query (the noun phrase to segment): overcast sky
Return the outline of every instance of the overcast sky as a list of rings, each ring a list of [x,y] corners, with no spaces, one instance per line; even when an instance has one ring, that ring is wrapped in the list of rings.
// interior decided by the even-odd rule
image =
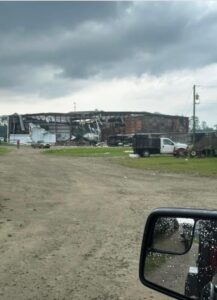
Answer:
[[[217,3],[208,1],[150,2],[139,2],[0,2],[0,114],[39,112],[62,112],[88,110],[121,110],[145,111],[188,116],[192,116],[192,90],[193,84],[198,85],[197,90],[200,96],[200,104],[196,107],[199,118],[206,121],[210,125],[217,124]]]

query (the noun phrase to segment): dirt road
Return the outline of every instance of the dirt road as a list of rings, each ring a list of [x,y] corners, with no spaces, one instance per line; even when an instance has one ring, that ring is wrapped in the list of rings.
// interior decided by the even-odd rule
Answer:
[[[13,149],[8,155],[0,157],[0,271],[0,299],[14,300],[37,299],[85,299],[98,300],[111,299],[116,300],[169,299],[142,286],[138,279],[138,265],[141,239],[145,220],[149,212],[154,208],[159,206],[216,208],[216,200],[217,188],[216,179],[202,178],[170,174],[161,174],[139,170],[130,169],[111,163],[110,159],[96,158],[81,158],[46,156],[36,150],[21,147],[21,149]]]

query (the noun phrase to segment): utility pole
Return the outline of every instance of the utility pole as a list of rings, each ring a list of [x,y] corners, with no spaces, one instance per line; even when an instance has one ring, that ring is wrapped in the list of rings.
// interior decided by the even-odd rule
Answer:
[[[193,85],[193,136],[192,143],[194,148],[195,144],[195,135],[196,127],[195,116],[196,104],[198,104],[200,103],[195,101],[199,100],[199,96],[200,95],[196,94],[196,85]]]
[[[196,98],[196,85],[193,85],[193,138],[192,143],[194,148],[195,144],[195,106],[196,102],[195,104]]]

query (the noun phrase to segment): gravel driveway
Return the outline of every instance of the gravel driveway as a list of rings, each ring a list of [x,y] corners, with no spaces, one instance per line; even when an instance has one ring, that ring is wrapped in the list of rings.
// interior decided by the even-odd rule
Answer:
[[[108,299],[119,300],[124,299],[128,300],[153,299],[164,300],[168,298],[146,288],[141,285],[138,279],[138,265],[141,239],[145,220],[152,209],[164,206],[181,207],[216,208],[217,180],[213,179],[170,174],[163,174],[127,168],[114,163],[108,158],[83,158],[50,156],[42,154],[41,150],[22,147],[18,149],[13,149],[8,155],[0,156],[0,262],[0,299],[14,300],[37,299],[83,299],[100,300]]]

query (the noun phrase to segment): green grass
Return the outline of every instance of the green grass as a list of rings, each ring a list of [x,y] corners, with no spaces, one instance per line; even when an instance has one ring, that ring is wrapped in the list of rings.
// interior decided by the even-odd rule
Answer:
[[[217,177],[217,158],[197,158],[189,159],[169,157],[164,157],[162,156],[154,157],[155,156],[147,158],[139,158],[133,159],[128,157],[118,160],[118,163],[127,167],[136,168],[147,170],[152,170],[164,172],[180,173],[184,173],[196,175],[201,176],[208,176]]]
[[[9,152],[9,151],[10,150],[5,147],[0,147],[0,155],[3,155]]]
[[[48,150],[44,151],[45,154],[54,155],[66,156],[83,157],[115,157],[126,156],[126,158],[129,154],[129,151],[132,151],[132,148],[126,147],[104,147],[100,148],[96,147],[74,147],[72,148],[58,149]]]
[[[129,158],[129,153],[132,152],[132,148],[128,147],[70,147],[72,148],[57,149],[45,150],[44,153],[50,155],[66,156],[77,157],[110,157],[117,158],[115,162],[127,167],[136,168],[147,170],[151,170],[163,172],[194,174],[192,175],[204,176],[217,177],[217,158],[192,158],[188,159],[182,158],[175,158],[172,156],[152,156],[148,158]]]
[[[0,145],[0,147],[15,147],[16,145],[17,144],[13,144],[5,142],[1,142]]]

